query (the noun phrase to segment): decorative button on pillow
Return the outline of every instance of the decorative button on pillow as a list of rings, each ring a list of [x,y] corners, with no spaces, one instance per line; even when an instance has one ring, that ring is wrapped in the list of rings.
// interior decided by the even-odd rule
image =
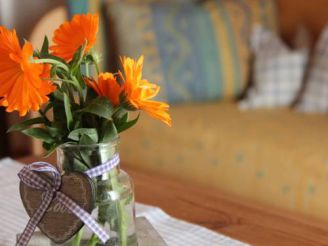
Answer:
[[[305,112],[311,112],[324,113],[328,112],[328,25],[322,33],[313,55],[313,59],[311,63],[309,73],[308,80],[306,81],[305,90],[301,97],[300,101],[297,107],[297,110]]]
[[[308,41],[303,30],[300,30],[297,36],[296,41],[298,47],[294,49],[290,49],[276,34],[259,26],[254,27],[251,37],[251,44],[254,55],[254,68],[253,73],[254,81],[253,85],[248,91],[245,99],[240,102],[240,108],[243,109],[268,108],[288,106],[294,101],[301,88],[305,68],[308,58]],[[303,42],[299,40],[303,38]]]

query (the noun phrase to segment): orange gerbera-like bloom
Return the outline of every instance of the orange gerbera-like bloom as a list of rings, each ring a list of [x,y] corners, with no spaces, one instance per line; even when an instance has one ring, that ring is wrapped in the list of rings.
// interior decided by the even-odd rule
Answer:
[[[132,106],[136,108],[144,111],[152,117],[160,120],[170,126],[171,126],[171,118],[167,111],[168,111],[169,107],[167,103],[155,101],[150,100],[158,94],[160,87],[142,78],[143,56],[142,56],[136,61],[130,58],[124,57],[121,60],[124,74],[119,70],[119,74],[124,81],[123,86],[126,99]]]
[[[116,79],[112,73],[100,73],[98,76],[98,80],[96,81],[92,80],[89,78],[85,78],[85,80],[86,84],[94,90],[98,95],[107,97],[112,104],[113,106],[117,106],[121,103],[119,98],[120,94],[121,93],[123,88],[119,85]]]
[[[78,15],[74,15],[71,21],[63,23],[59,28],[55,30],[53,38],[54,45],[50,47],[53,55],[60,57],[68,61],[72,59],[74,54],[80,46],[81,47],[87,40],[87,45],[85,51],[85,53],[89,51],[94,44],[96,40],[96,36],[98,31],[99,20],[99,16],[96,14],[82,14]]]
[[[48,95],[57,88],[48,81],[44,81],[39,77],[44,76],[49,77],[49,70],[42,64],[31,63],[30,60],[33,55],[33,50],[32,45],[27,41],[21,49],[15,30],[10,31],[4,27],[0,26],[0,106],[7,107],[7,112],[11,112],[15,110],[19,111],[20,116],[24,116],[30,110],[34,111],[39,110],[40,105],[48,101]]]

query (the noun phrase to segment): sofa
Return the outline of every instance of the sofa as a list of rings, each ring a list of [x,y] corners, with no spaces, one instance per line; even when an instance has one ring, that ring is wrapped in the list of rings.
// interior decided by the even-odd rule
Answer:
[[[327,147],[328,117],[324,115],[305,115],[295,112],[290,109],[268,110],[256,110],[248,112],[241,112],[235,103],[227,102],[175,106],[171,110],[173,125],[171,129],[157,123],[145,116],[140,119],[141,123],[121,136],[120,150],[124,164],[173,177],[180,180],[203,185],[204,189],[211,187],[249,200],[322,218],[328,219],[328,200],[326,194],[328,187],[328,160]]]
[[[121,135],[120,151],[124,169],[125,165],[172,177],[188,184],[193,183],[212,188],[252,201],[328,220],[328,198],[325,193],[328,188],[328,154],[326,150],[328,146],[328,116],[323,114],[313,114],[309,115],[295,112],[292,108],[284,108],[265,110],[240,111],[237,102],[230,97],[217,100],[192,102],[172,105],[171,111],[173,126],[169,128],[143,115],[139,118],[141,123],[132,129]],[[293,35],[298,25],[302,23],[309,28],[315,40],[328,19],[328,6],[325,0],[308,1],[289,0],[291,1],[277,0],[277,17],[279,25],[277,29],[288,42]],[[117,51],[117,45],[106,39],[105,46],[112,52]],[[115,55],[111,53],[106,59],[115,59]],[[37,41],[38,34],[34,32],[34,37]]]
[[[325,195],[328,184],[328,155],[326,154],[328,122],[327,115],[298,113],[291,107],[263,110],[241,111],[238,106],[238,100],[234,100],[228,95],[222,95],[219,100],[203,101],[193,100],[173,105],[171,111],[173,122],[172,128],[167,128],[163,126],[144,115],[140,118],[141,123],[121,136],[121,153],[123,162],[128,165],[148,171],[158,173],[178,179],[187,184],[196,183],[205,187],[212,187],[229,194],[256,202],[320,218],[328,219],[328,200]],[[321,30],[317,27],[321,27],[325,24],[323,11],[306,2],[277,1],[277,20],[280,26],[275,26],[271,11],[267,12],[265,5],[261,5],[260,13],[265,13],[265,17],[261,17],[265,24],[283,35],[287,40],[291,40],[293,36],[293,24],[295,29],[302,23],[312,31],[315,39]],[[113,13],[122,16],[128,8],[118,9],[114,7]],[[134,13],[132,17],[137,29],[139,19],[135,16],[138,9],[133,8]],[[228,55],[224,57],[227,69],[234,69],[238,66],[229,67]],[[123,32],[123,37],[118,44],[125,45],[126,39]],[[137,31],[131,30],[127,35],[133,35]],[[128,50],[122,49],[121,53],[128,52],[134,53]],[[324,6],[322,2],[318,1],[317,6]],[[163,84],[162,88],[167,91],[167,85]],[[147,43],[146,53],[151,44]],[[145,70],[145,77],[150,73]],[[227,50],[221,48],[222,54]],[[252,59],[245,58],[248,63]],[[179,63],[171,59],[171,63]],[[226,76],[224,83],[230,78]],[[243,83],[233,82],[234,85]],[[234,70],[233,75],[239,72]],[[221,45],[226,44],[221,40]],[[248,1],[253,3],[257,1]]]

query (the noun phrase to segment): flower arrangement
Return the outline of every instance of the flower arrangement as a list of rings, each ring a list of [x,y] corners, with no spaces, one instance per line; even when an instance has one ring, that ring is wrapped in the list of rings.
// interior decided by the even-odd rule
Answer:
[[[5,107],[7,112],[18,111],[21,118],[32,111],[38,111],[39,115],[21,122],[11,127],[8,131],[19,131],[27,135],[41,140],[48,155],[61,146],[68,144],[82,146],[105,143],[115,141],[120,133],[135,125],[140,115],[131,120],[128,114],[132,111],[143,111],[152,117],[161,121],[171,127],[171,119],[168,113],[169,105],[165,103],[152,100],[158,93],[161,87],[148,81],[142,77],[143,56],[136,60],[126,57],[121,58],[121,70],[115,73],[99,72],[99,58],[92,50],[97,35],[99,18],[97,14],[81,14],[64,23],[55,31],[50,45],[47,37],[45,37],[41,50],[33,50],[32,44],[27,41],[21,46],[15,31],[0,26],[0,106]],[[131,196],[120,202],[113,207],[109,205],[99,206],[97,221],[103,224],[110,219],[110,225],[117,228],[120,239],[120,245],[127,245],[127,217],[124,213],[124,206],[131,200]],[[104,158],[101,152],[95,159],[90,152],[79,149],[75,156],[66,158],[64,170],[83,172],[111,157],[112,153]],[[97,201],[102,200],[101,195],[110,189],[118,191],[124,189],[123,185],[115,175],[114,170],[110,175],[110,181],[98,180],[97,194]],[[96,236],[92,235],[87,245],[99,245]],[[74,245],[80,245],[81,235],[79,234],[73,239]]]
[[[41,50],[33,50],[31,43],[27,42],[21,48],[15,30],[11,31],[0,25],[0,105],[6,108],[7,112],[18,111],[20,116],[24,116],[30,111],[39,111],[40,116],[22,122],[11,127],[9,131],[20,131],[25,134],[43,140],[43,147],[50,153],[58,146],[67,142],[85,143],[96,142],[107,142],[112,138],[116,138],[119,133],[131,127],[137,122],[138,118],[129,121],[128,116],[129,111],[141,110],[171,126],[171,119],[168,113],[169,104],[150,100],[158,94],[160,87],[142,78],[143,56],[136,60],[126,57],[120,58],[123,69],[115,73],[100,73],[98,66],[98,57],[90,51],[96,40],[99,18],[96,14],[83,14],[74,16],[70,22],[65,22],[54,32],[53,45],[49,47],[49,40],[45,37]],[[90,77],[89,70],[93,65],[98,73],[95,77]],[[53,118],[49,119],[48,115],[51,109]],[[37,127],[30,127],[37,124]]]

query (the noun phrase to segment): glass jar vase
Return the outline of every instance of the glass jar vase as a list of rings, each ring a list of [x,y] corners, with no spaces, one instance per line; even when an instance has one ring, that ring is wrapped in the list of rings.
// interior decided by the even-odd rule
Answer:
[[[121,170],[119,165],[108,172],[93,178],[95,189],[95,205],[91,216],[101,225],[110,236],[110,240],[105,244],[102,243],[94,233],[85,226],[72,238],[61,246],[103,246],[101,245],[112,246],[134,246],[138,245],[137,241],[135,225],[134,191],[132,182],[128,174]],[[84,172],[89,169],[102,164],[112,159],[114,155],[118,153],[118,140],[107,143],[85,145],[80,145],[67,143],[57,148],[57,163],[58,167],[61,172],[68,172],[75,171]]]

